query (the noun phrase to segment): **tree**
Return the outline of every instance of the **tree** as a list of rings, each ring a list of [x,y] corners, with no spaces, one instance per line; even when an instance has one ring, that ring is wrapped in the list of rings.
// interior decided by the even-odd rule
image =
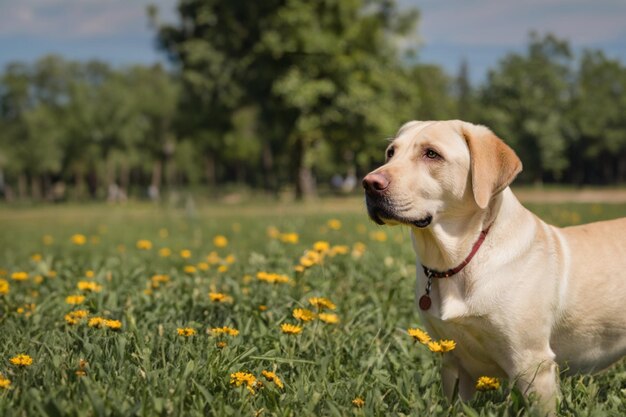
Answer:
[[[481,119],[511,144],[520,155],[525,167],[522,177],[539,183],[547,179],[551,180],[560,179],[568,165],[566,131],[568,130],[566,114],[570,98],[571,62],[572,56],[568,43],[550,35],[542,37],[532,33],[528,50],[525,55],[510,54],[500,61],[497,68],[489,72],[488,79],[482,91],[482,110]]]
[[[299,197],[315,193],[313,169],[316,163],[312,150],[321,142],[330,141],[344,147],[347,140],[351,146],[358,147],[361,141],[388,131],[390,123],[396,126],[403,109],[409,108],[414,95],[406,93],[409,82],[399,64],[392,37],[407,33],[415,19],[415,14],[400,14],[391,1],[327,0],[316,2],[304,2],[292,0],[271,0],[262,2],[181,0],[179,4],[179,22],[175,25],[159,25],[159,39],[162,47],[180,68],[184,89],[182,108],[193,109],[193,114],[185,119],[184,126],[196,132],[207,132],[194,139],[203,149],[212,164],[227,160],[228,148],[233,146],[233,136],[225,133],[235,131],[236,116],[246,109],[251,130],[244,137],[250,144],[259,141],[264,169],[276,172],[275,163],[291,168],[289,177]]]

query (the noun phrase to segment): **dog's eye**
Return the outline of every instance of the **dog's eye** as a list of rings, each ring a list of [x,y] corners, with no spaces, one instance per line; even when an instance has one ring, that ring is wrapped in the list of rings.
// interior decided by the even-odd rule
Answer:
[[[427,149],[425,153],[425,156],[430,159],[435,159],[440,158],[440,155],[438,153],[431,149]]]
[[[387,159],[391,159],[394,155],[395,151],[393,147],[389,148],[388,148],[386,152],[386,157]]]

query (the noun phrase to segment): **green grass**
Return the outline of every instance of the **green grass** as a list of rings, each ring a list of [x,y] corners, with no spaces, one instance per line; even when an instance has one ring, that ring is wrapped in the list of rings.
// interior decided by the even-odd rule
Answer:
[[[414,259],[406,228],[379,228],[369,221],[359,200],[324,200],[315,204],[199,207],[195,210],[180,211],[149,206],[110,207],[98,205],[0,209],[0,268],[6,271],[11,290],[0,298],[0,373],[12,381],[10,389],[0,389],[0,416],[196,416],[261,415],[294,416],[397,415],[442,416],[509,416],[533,414],[533,406],[505,382],[498,391],[478,394],[472,402],[448,404],[442,396],[438,371],[439,357],[411,340],[405,329],[420,326],[414,300]],[[626,366],[623,362],[598,375],[563,378],[561,414],[569,416],[626,416]],[[626,205],[568,205],[534,205],[530,207],[548,221],[560,225],[614,217],[626,214]],[[340,324],[307,323],[299,336],[281,334],[280,323],[296,323],[291,310],[309,306],[307,299],[313,296],[329,297],[337,306]],[[304,252],[319,240],[353,248],[358,241],[367,246],[363,254],[338,254],[298,275],[292,270]],[[230,384],[230,373],[248,371],[262,380],[262,370],[272,370],[286,383],[283,390],[268,382],[255,394]],[[87,308],[91,314],[122,321],[121,332],[65,323],[64,315],[77,308]],[[76,286],[90,269],[103,289],[98,293],[87,293],[83,306],[70,306],[64,301],[68,295],[81,293]],[[184,273],[184,266],[204,263],[212,250],[223,260],[231,253],[237,260],[221,273],[216,263],[207,271]],[[287,274],[293,284],[269,284],[255,279],[259,270]],[[267,235],[268,226],[299,234],[298,244],[284,243]],[[207,333],[208,328],[223,326],[239,329],[239,336],[219,339]],[[33,357],[33,365],[19,370],[8,359],[21,352]],[[147,285],[154,274],[168,274],[170,281],[146,294]],[[207,295],[212,290],[230,295],[232,303],[212,303]],[[88,237],[85,246],[72,245],[69,238],[78,232]],[[193,327],[198,334],[188,338],[176,335],[178,327]],[[150,239],[154,248],[143,252],[135,247],[138,239]],[[228,247],[218,249],[212,241],[217,234],[228,237]],[[29,280],[16,282],[9,277],[15,271],[29,272]],[[328,229],[328,219],[341,220],[341,230]],[[36,305],[31,315],[16,310],[32,303]],[[358,396],[365,400],[364,408],[356,408],[351,401]],[[171,248],[171,257],[159,257],[158,248]],[[189,249],[193,256],[186,261],[179,256],[181,249]],[[383,232],[387,241],[376,240],[374,232]],[[53,244],[44,245],[43,235],[52,236]],[[85,376],[76,375],[83,359]],[[227,341],[227,347],[217,347],[219,340]]]

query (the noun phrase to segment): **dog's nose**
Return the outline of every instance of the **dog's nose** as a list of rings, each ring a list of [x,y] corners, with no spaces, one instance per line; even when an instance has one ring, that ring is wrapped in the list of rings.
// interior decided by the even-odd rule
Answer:
[[[387,189],[389,185],[389,181],[387,177],[380,173],[370,173],[364,177],[362,182],[363,186],[367,193],[372,194],[381,194]]]

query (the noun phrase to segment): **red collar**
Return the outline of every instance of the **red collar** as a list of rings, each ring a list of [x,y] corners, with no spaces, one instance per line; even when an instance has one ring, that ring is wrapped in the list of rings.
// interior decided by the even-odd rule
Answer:
[[[477,252],[484,241],[488,233],[491,225],[481,232],[477,240],[474,244],[470,253],[461,264],[454,268],[442,272],[431,269],[421,264],[427,279],[426,293],[419,299],[419,305],[422,310],[428,310],[432,303],[429,296],[433,278],[448,278],[454,276],[468,265]]]

